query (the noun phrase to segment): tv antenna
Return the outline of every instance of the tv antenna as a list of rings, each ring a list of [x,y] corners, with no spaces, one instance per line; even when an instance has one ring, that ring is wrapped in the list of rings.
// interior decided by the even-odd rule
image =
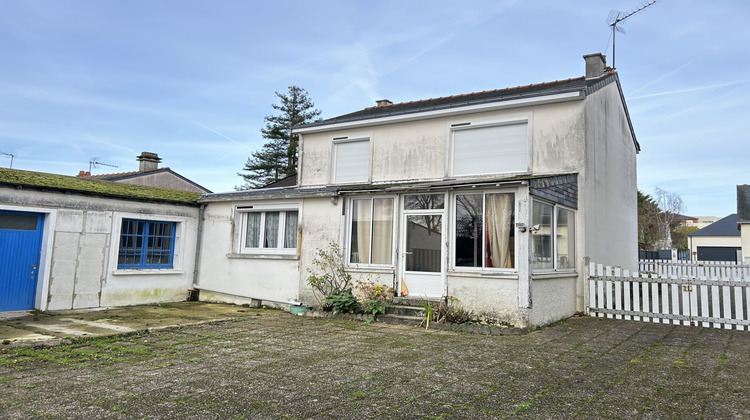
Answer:
[[[612,59],[612,69],[616,69],[615,62],[615,40],[616,32],[626,33],[624,29],[617,24],[619,24],[628,18],[649,7],[656,3],[658,0],[653,0],[645,4],[644,4],[628,13],[614,10],[610,11],[607,21],[608,25],[612,27],[612,42],[613,46]]]
[[[117,168],[118,166],[101,162],[99,162],[99,157],[92,157],[89,162],[89,173],[91,172],[92,168],[96,168],[98,165],[112,167]]]
[[[0,152],[0,154],[2,154],[10,157],[11,161],[10,164],[9,169],[12,169],[13,160],[14,156],[12,153],[2,152]]]

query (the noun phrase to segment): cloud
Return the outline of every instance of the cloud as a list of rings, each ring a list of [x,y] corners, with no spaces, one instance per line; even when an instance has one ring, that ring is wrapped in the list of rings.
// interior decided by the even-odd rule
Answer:
[[[649,94],[639,96],[629,97],[626,99],[629,101],[661,96],[673,95],[677,94],[688,93],[697,91],[714,89],[736,85],[742,83],[741,81],[734,81],[725,83],[709,85],[693,87],[688,88],[676,89],[668,91]]]

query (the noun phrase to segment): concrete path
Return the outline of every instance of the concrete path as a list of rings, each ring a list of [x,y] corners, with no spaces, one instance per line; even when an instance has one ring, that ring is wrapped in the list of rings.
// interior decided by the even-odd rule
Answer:
[[[731,419],[750,418],[750,332],[699,328],[591,318],[576,318],[525,335],[495,336],[428,330],[422,328],[292,316],[284,312],[243,309],[242,317],[228,321],[99,338],[74,338],[56,346],[0,346],[0,418],[199,418],[273,419],[286,418],[463,418],[467,419],[522,418],[554,419],[575,418]]]
[[[36,311],[24,311],[0,312],[0,342],[13,345],[34,342],[56,343],[65,337],[89,337],[113,335],[147,329],[171,326],[184,326],[209,321],[225,320],[248,315],[252,309],[240,306],[191,302],[180,302],[157,305],[149,305],[117,308],[42,312]]]

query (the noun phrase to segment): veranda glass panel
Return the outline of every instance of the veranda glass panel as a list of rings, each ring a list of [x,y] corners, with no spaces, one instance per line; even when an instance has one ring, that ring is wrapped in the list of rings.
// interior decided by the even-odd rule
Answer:
[[[439,209],[444,207],[444,194],[425,194],[423,195],[409,195],[405,196],[405,201],[404,206],[405,210]]]
[[[514,246],[515,242],[514,233],[514,194],[487,194],[485,197],[486,220],[485,267],[490,268],[514,268],[514,263],[515,253]]]
[[[438,215],[407,215],[406,254],[406,271],[429,272],[441,272],[442,222],[442,216]]]
[[[532,247],[533,251],[532,260],[532,267],[538,269],[550,269],[554,267],[552,251],[552,212],[553,206],[542,202],[534,201],[532,207]]]
[[[558,269],[575,269],[575,212],[559,207],[557,209],[557,226],[556,230],[557,240],[557,255]]]
[[[371,260],[372,264],[391,264],[392,260],[393,232],[393,198],[377,198],[373,200],[372,243],[371,247],[372,251],[372,255]]]
[[[352,199],[351,228],[350,259],[350,263],[362,263],[366,264],[370,263],[370,246],[372,213],[371,209],[372,199]]]
[[[482,247],[483,219],[483,194],[464,194],[456,196],[455,245],[455,265],[458,267],[482,267],[482,259],[483,251]]]

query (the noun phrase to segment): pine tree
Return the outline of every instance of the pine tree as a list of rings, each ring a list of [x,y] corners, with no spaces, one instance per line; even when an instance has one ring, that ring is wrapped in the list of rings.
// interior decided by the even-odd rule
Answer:
[[[257,188],[285,177],[297,172],[298,135],[292,133],[292,129],[298,125],[311,122],[322,113],[316,109],[305,90],[297,86],[290,86],[286,93],[274,92],[279,99],[279,103],[271,105],[273,109],[279,111],[279,115],[270,115],[265,117],[266,126],[261,130],[262,137],[269,140],[259,151],[253,152],[251,157],[247,161],[243,169],[246,173],[238,173],[246,183],[236,189]]]

